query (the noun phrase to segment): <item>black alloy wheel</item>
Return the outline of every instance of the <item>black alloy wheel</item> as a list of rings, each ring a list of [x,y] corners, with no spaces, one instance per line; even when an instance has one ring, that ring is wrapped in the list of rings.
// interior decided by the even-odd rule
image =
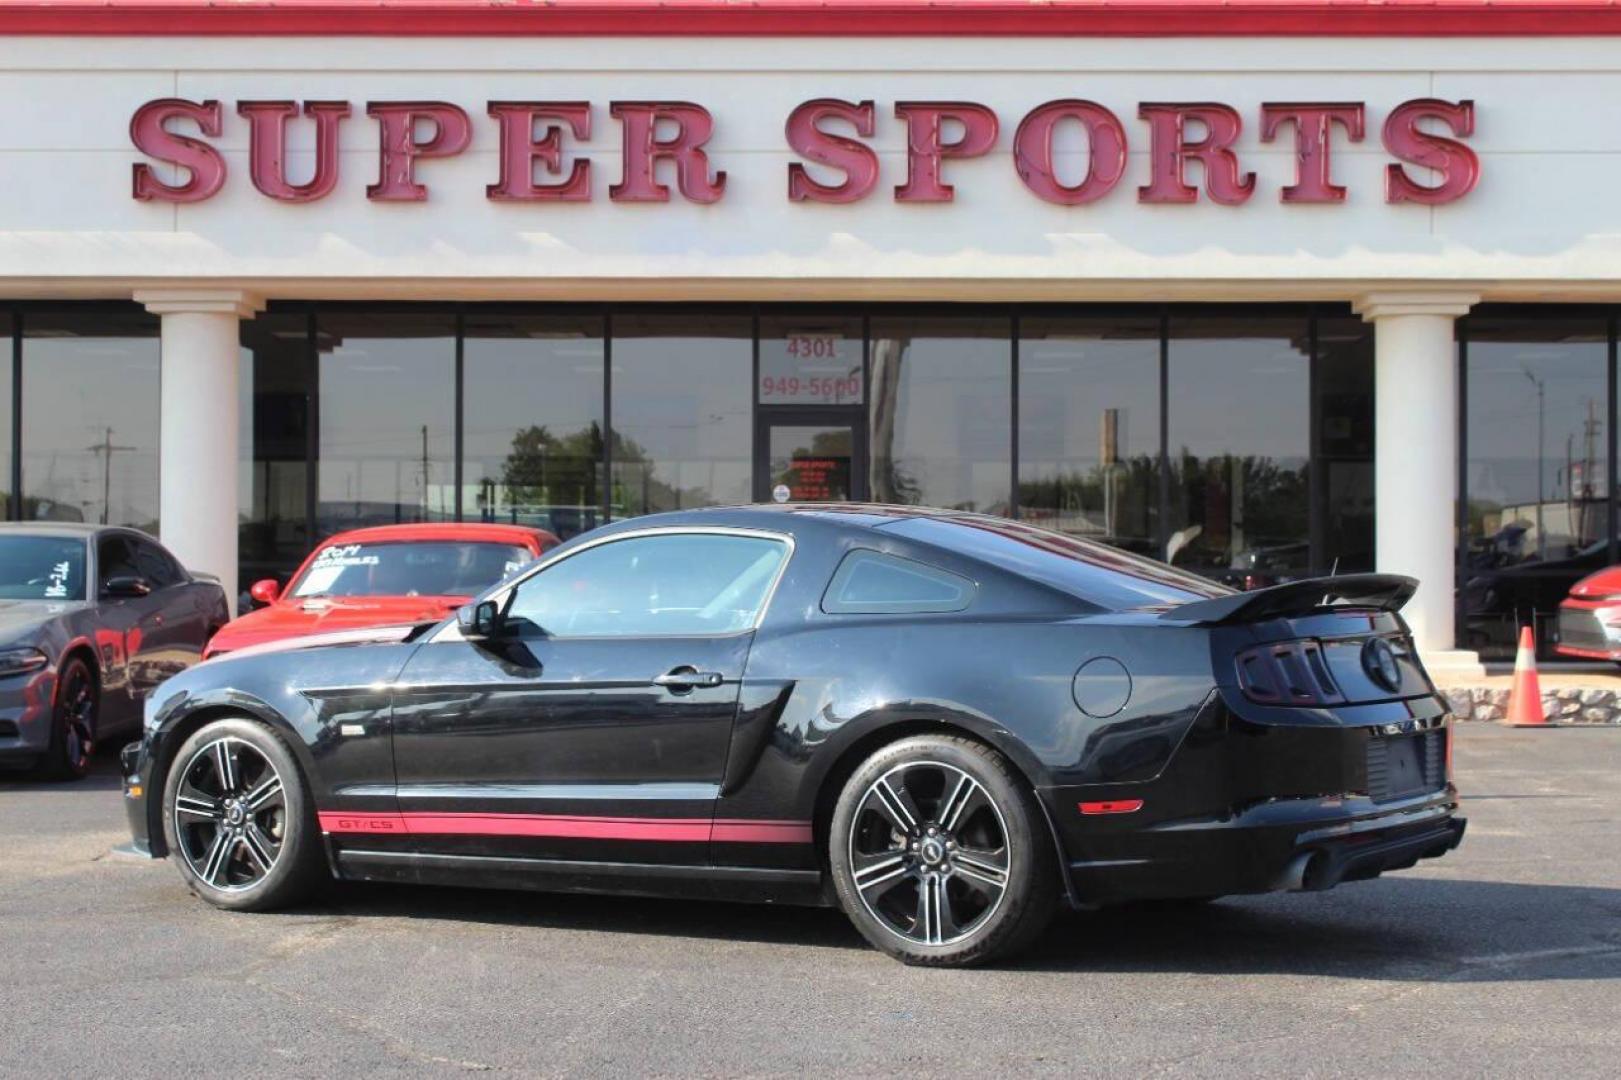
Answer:
[[[43,774],[54,779],[78,780],[88,774],[94,749],[100,695],[94,676],[82,658],[75,656],[65,661],[59,670],[53,706],[51,738],[42,767]]]
[[[927,736],[904,740],[879,751],[852,774],[836,807],[831,830],[829,860],[842,905],[860,930],[878,948],[909,963],[958,966],[1006,956],[1028,944],[1048,923],[1059,895],[1051,841],[1032,795],[999,753],[961,738]]]
[[[248,910],[276,907],[303,899],[320,868],[319,837],[296,764],[284,743],[264,726],[249,720],[216,721],[195,733],[179,750],[165,785],[165,833],[183,875],[192,889],[215,906]]]
[[[238,891],[253,887],[273,870],[286,833],[286,803],[283,779],[265,756],[243,740],[226,735],[197,747],[183,767],[174,806],[175,826],[179,850],[201,882],[215,889]]]

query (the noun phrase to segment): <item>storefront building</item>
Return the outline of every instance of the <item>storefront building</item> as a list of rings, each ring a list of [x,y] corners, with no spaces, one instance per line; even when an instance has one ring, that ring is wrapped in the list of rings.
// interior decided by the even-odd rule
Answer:
[[[1616,560],[1617,315],[1621,313],[1621,131],[1604,119],[1621,100],[1621,10],[1597,3],[962,3],[486,3],[124,4],[0,5],[0,45],[11,106],[0,129],[0,312],[13,346],[0,368],[0,502],[8,519],[106,520],[155,530],[189,564],[239,587],[290,570],[325,535],[358,524],[441,519],[528,521],[568,537],[614,519],[681,507],[776,499],[863,499],[982,510],[1093,538],[1248,587],[1302,576],[1382,569],[1421,577],[1409,617],[1432,666],[1501,654],[1524,622],[1551,633],[1553,609],[1577,577]]]

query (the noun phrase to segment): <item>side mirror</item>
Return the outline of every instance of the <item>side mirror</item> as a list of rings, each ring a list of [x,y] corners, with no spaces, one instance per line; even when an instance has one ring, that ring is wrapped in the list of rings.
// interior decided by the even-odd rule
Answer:
[[[150,595],[152,588],[148,581],[139,575],[129,574],[117,574],[108,578],[103,586],[102,595],[111,598],[138,598]]]
[[[274,579],[263,579],[254,583],[250,589],[250,596],[257,603],[263,605],[273,604],[280,596],[280,584]]]
[[[457,610],[457,618],[458,628],[464,640],[475,641],[485,640],[497,636],[501,629],[501,617],[498,605],[492,600],[485,600],[474,604],[466,605]]]

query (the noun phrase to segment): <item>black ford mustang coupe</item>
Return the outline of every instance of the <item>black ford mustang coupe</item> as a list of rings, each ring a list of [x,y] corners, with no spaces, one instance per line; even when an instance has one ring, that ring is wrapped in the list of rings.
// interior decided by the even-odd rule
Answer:
[[[321,647],[211,661],[166,682],[148,704],[143,740],[124,751],[128,814],[137,845],[174,859],[193,891],[219,907],[257,910],[295,902],[325,877],[839,904],[873,945],[907,962],[957,966],[1011,953],[1039,934],[1055,907],[1328,887],[1444,854],[1461,840],[1446,707],[1418,662],[1398,612],[1415,583],[1383,574],[1317,579],[1241,594],[1116,550],[1003,519],[910,508],[806,505],[684,511],[605,526],[560,547],[445,621],[392,643]]]

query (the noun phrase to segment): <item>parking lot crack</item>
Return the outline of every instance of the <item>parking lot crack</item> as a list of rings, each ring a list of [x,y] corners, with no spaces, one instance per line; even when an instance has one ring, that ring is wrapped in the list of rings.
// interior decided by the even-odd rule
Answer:
[[[381,1029],[358,1012],[334,1007],[306,996],[292,989],[273,985],[256,978],[249,978],[249,983],[280,997],[301,1008],[318,1010],[332,1018],[345,1030],[370,1040],[392,1058],[417,1065],[435,1065],[471,1072],[506,1072],[510,1070],[503,1066],[482,1062],[455,1058],[423,1051]]]

